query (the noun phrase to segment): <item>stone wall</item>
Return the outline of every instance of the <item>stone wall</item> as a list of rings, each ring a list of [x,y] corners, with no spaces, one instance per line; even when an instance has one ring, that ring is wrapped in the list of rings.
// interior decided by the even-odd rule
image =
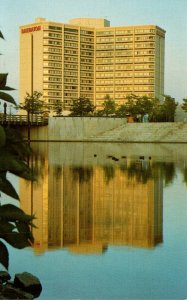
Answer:
[[[170,123],[127,123],[125,118],[92,118],[87,117],[83,118],[79,117],[50,117],[48,126],[31,129],[31,140],[42,141],[48,140],[49,141],[76,141],[109,142],[126,142],[169,143],[187,143],[187,123],[182,122]],[[26,139],[27,136],[27,129],[23,129],[23,133]]]

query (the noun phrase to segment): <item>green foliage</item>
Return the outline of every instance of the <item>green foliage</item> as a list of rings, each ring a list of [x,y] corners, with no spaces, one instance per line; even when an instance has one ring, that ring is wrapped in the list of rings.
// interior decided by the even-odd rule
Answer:
[[[178,103],[175,102],[175,99],[168,95],[166,95],[165,98],[164,103],[162,105],[162,111],[163,117],[163,121],[168,122],[174,122],[174,120],[176,108],[178,104]]]
[[[29,145],[23,141],[21,134],[17,130],[7,127],[0,126],[0,195],[1,197],[1,192],[11,197],[16,200],[19,200],[19,196],[11,183],[7,178],[8,172],[29,180],[33,180],[33,175],[27,163],[28,156],[31,152]],[[9,266],[9,256],[6,244],[1,240],[4,240],[12,246],[19,249],[32,245],[33,241],[34,241],[31,229],[34,226],[33,223],[34,216],[27,215],[19,208],[12,204],[0,205],[0,262],[7,270]],[[0,90],[15,90],[7,86],[6,87],[7,78],[7,74],[0,73]],[[17,105],[12,96],[4,92],[0,92],[0,98],[7,102]],[[4,38],[0,31],[0,38]]]
[[[62,103],[58,101],[54,103],[56,104],[53,105],[53,110],[57,116],[60,116],[62,113],[63,108],[62,107]]]
[[[132,94],[127,97],[127,102],[124,104],[118,107],[118,111],[117,109],[116,114],[118,116],[126,116],[124,115],[129,114],[134,118],[135,122],[137,120],[139,115],[141,120],[146,113],[149,117],[149,121],[154,122],[174,122],[175,113],[178,103],[175,102],[175,99],[170,96],[165,96],[165,100],[162,104],[158,99],[154,98],[149,98],[146,96],[140,97]]]
[[[116,111],[116,116],[121,117],[126,117],[127,112],[127,108],[125,104],[121,104],[123,105],[120,105]]]
[[[93,113],[95,109],[95,107],[89,99],[84,97],[80,97],[80,98],[73,100],[73,102],[72,106],[70,110],[71,110],[71,116],[87,116]]]
[[[103,109],[100,112],[101,115],[107,116],[115,114],[117,106],[114,100],[112,100],[110,96],[108,94],[104,97],[104,101],[102,107],[103,105]]]
[[[4,128],[1,126],[0,127],[0,147],[3,147],[5,145],[6,141],[6,136]]]
[[[125,105],[127,109],[127,112],[136,119],[137,115],[141,115],[141,120],[143,116],[143,115],[147,114],[150,115],[152,111],[153,107],[153,100],[149,98],[146,96],[140,97],[133,94],[127,97],[127,101]]]
[[[187,112],[187,98],[184,98],[183,101],[182,105],[182,109],[186,112]]]
[[[10,90],[8,91],[14,90],[13,88],[6,86],[7,78],[8,73],[7,75],[7,73],[3,74],[5,73],[1,73],[0,76],[0,99],[4,100],[5,101],[13,104],[16,105],[16,103],[12,96],[4,92],[1,92],[1,90]]]
[[[28,93],[26,93],[26,97],[24,99],[24,103],[20,105],[19,104],[19,108],[24,110],[31,114],[38,114],[43,112],[43,109],[47,108],[44,101],[40,99],[42,97],[42,93],[38,92],[39,91],[35,91],[34,90],[33,95],[31,95]]]
[[[4,39],[4,37],[1,31],[0,32],[0,38]]]
[[[8,128],[4,128],[0,126],[0,133],[3,140],[0,145],[0,191],[16,200],[19,200],[19,196],[11,183],[7,178],[8,171],[9,172],[18,176],[26,179],[33,180],[33,174],[30,169],[28,165],[26,160],[31,150],[28,144],[23,141],[21,135],[16,130]],[[33,243],[33,238],[30,227],[34,225],[32,222],[35,216],[30,216],[26,214],[19,208],[13,205],[8,204],[0,206],[0,254],[0,263],[2,263],[4,267],[8,269],[9,262],[9,258],[8,251],[5,244],[1,241],[4,240],[14,247],[21,249],[22,248],[29,246]]]

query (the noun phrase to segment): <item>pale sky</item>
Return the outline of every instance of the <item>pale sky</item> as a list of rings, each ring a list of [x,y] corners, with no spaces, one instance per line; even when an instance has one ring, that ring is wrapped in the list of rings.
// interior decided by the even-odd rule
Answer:
[[[0,40],[0,51],[3,55],[0,56],[0,72],[9,72],[8,85],[16,88],[18,92],[13,92],[16,101],[18,104],[19,94],[19,26],[34,22],[36,17],[42,17],[52,21],[66,23],[73,18],[84,17],[107,18],[112,26],[144,25],[149,24],[157,25],[166,30],[165,49],[165,94],[170,95],[176,99],[180,103],[184,97],[187,97],[187,0],[0,0],[0,29],[4,35],[6,41]]]

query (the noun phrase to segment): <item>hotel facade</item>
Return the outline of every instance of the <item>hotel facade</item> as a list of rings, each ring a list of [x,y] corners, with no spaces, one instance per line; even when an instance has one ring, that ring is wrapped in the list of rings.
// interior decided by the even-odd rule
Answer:
[[[119,105],[126,103],[126,97],[131,94],[142,96],[155,97],[162,101],[164,97],[164,64],[165,42],[165,31],[156,25],[110,27],[110,21],[105,19],[85,18],[73,19],[67,24],[52,22],[42,18],[37,18],[35,23],[24,25],[20,27],[20,102],[23,102],[27,92],[31,94],[35,91],[42,92],[43,98],[51,107],[56,103],[61,103],[64,110],[69,110],[73,100],[82,96],[90,99],[99,110],[104,102],[104,96],[109,95]]]

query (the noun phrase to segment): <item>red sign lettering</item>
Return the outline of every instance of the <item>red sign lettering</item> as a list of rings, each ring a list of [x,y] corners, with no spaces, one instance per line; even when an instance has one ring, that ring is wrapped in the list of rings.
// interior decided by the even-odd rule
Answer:
[[[41,30],[41,26],[33,26],[35,27],[26,28],[22,29],[21,32],[22,33],[31,33],[35,31],[40,31]]]

